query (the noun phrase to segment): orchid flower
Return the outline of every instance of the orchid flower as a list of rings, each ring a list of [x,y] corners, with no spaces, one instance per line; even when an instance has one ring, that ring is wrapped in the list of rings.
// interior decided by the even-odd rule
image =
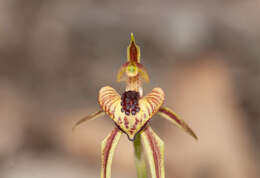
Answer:
[[[123,133],[127,135],[128,139],[134,143],[136,165],[138,178],[146,178],[146,168],[143,153],[143,149],[145,150],[150,168],[152,178],[165,178],[164,163],[164,143],[152,129],[149,123],[150,119],[155,115],[158,114],[186,132],[196,139],[197,137],[190,127],[169,108],[164,106],[163,105],[165,98],[164,91],[160,88],[154,88],[151,92],[144,96],[143,97],[142,81],[149,82],[149,77],[147,72],[144,67],[140,62],[140,47],[136,45],[133,33],[131,33],[130,43],[127,49],[127,62],[122,65],[118,72],[117,79],[118,82],[122,81],[126,81],[126,87],[125,92],[120,95],[115,89],[110,86],[106,86],[100,89],[99,92],[98,101],[100,105],[100,110],[80,120],[74,125],[73,129],[84,122],[105,115],[105,114],[109,116],[115,124],[115,127],[109,135],[102,141],[101,148],[102,159],[101,178],[111,178],[111,168],[114,152],[122,134]]]

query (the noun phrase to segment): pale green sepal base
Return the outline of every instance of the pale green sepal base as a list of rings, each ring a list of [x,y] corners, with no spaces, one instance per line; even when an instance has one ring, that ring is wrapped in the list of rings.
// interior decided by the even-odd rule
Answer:
[[[146,166],[144,156],[144,154],[141,142],[141,138],[140,133],[138,133],[135,138],[134,143],[135,158],[135,162],[137,171],[137,177],[140,178],[147,178]]]

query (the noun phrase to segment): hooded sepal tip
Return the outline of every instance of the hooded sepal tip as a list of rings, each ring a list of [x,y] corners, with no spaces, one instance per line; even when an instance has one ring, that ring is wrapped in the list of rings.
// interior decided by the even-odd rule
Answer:
[[[135,62],[140,63],[140,48],[137,44],[136,46],[135,39],[133,33],[131,33],[131,36],[130,43],[127,49],[127,55],[128,61],[133,62]]]

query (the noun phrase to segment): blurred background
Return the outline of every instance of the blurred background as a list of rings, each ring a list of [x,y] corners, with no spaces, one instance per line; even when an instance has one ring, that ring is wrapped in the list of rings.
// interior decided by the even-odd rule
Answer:
[[[165,104],[172,108],[192,127],[199,137],[198,142],[157,115],[151,121],[152,127],[165,142],[165,156],[166,178],[257,178],[260,174],[260,112],[259,108],[260,94],[260,0],[216,0],[210,1],[200,0],[132,1],[125,2],[117,0],[107,2],[86,0],[0,0],[0,178],[93,178],[100,177],[100,143],[110,132],[114,126],[109,117],[102,117],[84,124],[72,134],[71,128],[76,121],[99,108],[97,101],[98,90],[105,85],[111,85],[121,93],[124,91],[124,83],[116,83],[116,72],[126,60],[126,51],[131,31],[135,34],[137,44],[141,46],[141,61],[147,69],[151,79],[150,83],[144,86],[145,93],[158,86],[164,89],[166,96]],[[112,178],[131,178],[136,177],[132,145],[124,134],[116,151],[112,169]]]

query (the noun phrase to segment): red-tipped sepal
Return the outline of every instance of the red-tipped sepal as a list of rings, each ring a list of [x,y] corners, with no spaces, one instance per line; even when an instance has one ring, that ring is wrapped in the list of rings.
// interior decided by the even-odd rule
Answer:
[[[152,178],[165,178],[164,163],[164,144],[162,140],[156,135],[149,125],[141,132],[141,136],[144,147],[145,148],[149,163],[150,167],[151,175]]]
[[[115,129],[102,141],[101,148],[101,154],[102,163],[101,174],[101,178],[111,178],[111,167],[114,154],[116,147],[120,139],[122,133],[116,126]]]
[[[160,107],[159,111],[158,112],[159,116],[160,115],[171,122],[172,123],[178,127],[182,129],[190,135],[195,139],[197,140],[198,138],[194,132],[188,125],[184,120],[180,119],[180,117],[176,116],[178,115],[174,113],[170,108],[164,107]]]

